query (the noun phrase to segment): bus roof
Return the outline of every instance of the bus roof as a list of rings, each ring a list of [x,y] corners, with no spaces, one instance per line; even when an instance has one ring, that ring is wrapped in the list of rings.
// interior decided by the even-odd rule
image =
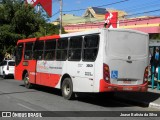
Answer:
[[[65,34],[60,35],[60,37],[76,36],[91,34],[97,34],[102,32],[103,31],[124,31],[125,32],[126,31],[136,33],[147,35],[149,34],[139,31],[130,29],[116,28],[100,28],[98,29],[91,30],[89,31],[77,32]]]
[[[27,42],[32,42],[38,40],[43,40],[56,39],[60,38],[60,36],[58,35],[50,35],[52,36],[47,36],[36,38],[30,38],[18,40],[18,43]]]
[[[26,39],[18,40],[18,43],[25,42],[29,42],[39,40],[44,40],[55,39],[67,37],[76,36],[80,36],[90,34],[97,34],[102,32],[103,31],[124,31],[125,33],[125,31],[137,33],[147,35],[149,34],[142,32],[134,30],[129,29],[117,28],[98,28],[100,29],[95,29],[93,30],[80,32],[70,33],[58,35],[54,35],[41,37],[37,38],[30,38]]]

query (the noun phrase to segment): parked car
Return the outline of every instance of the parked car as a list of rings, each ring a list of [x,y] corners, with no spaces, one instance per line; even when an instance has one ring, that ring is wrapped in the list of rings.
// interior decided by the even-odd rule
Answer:
[[[5,60],[1,62],[0,65],[0,77],[1,75],[4,79],[8,76],[14,76],[15,62],[14,60]]]

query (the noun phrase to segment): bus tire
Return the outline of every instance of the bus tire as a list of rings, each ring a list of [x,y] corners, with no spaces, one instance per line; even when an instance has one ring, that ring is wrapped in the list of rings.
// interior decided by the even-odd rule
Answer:
[[[62,83],[62,95],[65,99],[70,100],[75,98],[75,93],[73,91],[73,87],[72,80],[69,78],[65,78]]]
[[[28,73],[26,73],[23,80],[24,80],[24,83],[25,87],[29,89],[32,88],[32,84],[29,82],[29,78]]]

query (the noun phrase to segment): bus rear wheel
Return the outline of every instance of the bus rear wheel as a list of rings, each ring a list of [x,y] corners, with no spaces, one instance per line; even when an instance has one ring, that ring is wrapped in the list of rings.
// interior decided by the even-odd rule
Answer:
[[[72,80],[69,78],[65,78],[63,82],[62,83],[62,95],[65,99],[70,100],[75,98],[75,93],[73,91],[73,87]]]
[[[32,85],[29,81],[29,77],[28,73],[26,73],[23,80],[24,80],[24,83],[25,87],[29,89],[32,88]]]

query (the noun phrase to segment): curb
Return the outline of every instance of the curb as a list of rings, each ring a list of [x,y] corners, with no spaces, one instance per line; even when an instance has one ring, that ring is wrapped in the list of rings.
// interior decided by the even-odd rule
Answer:
[[[155,103],[151,102],[151,104],[150,102],[148,107],[153,108],[160,109],[160,104]]]

